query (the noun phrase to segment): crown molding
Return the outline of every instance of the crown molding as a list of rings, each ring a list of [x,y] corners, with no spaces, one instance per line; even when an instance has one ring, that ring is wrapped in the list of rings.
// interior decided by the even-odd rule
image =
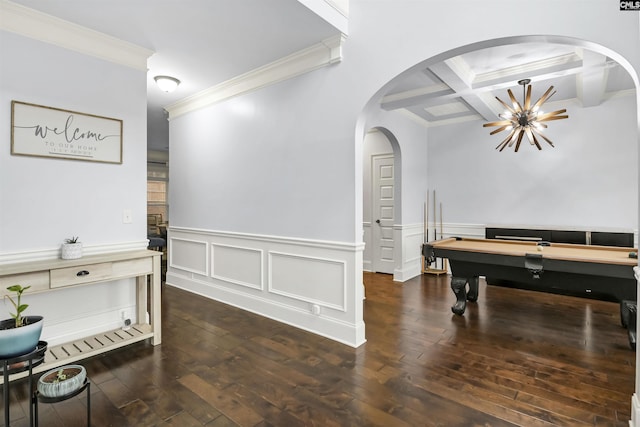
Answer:
[[[509,67],[486,73],[476,75],[472,83],[475,87],[484,85],[485,83],[495,81],[501,81],[506,78],[508,79],[535,71],[544,70],[548,69],[547,73],[552,72],[558,72],[583,66],[582,59],[576,52],[562,55],[515,66]]]
[[[143,71],[147,71],[147,59],[154,53],[153,51],[99,32],[6,0],[0,0],[0,29],[40,41],[52,44],[87,55]]]
[[[348,34],[349,10],[349,0],[296,0],[335,28],[343,34]]]
[[[338,62],[342,61],[342,44],[347,37],[340,34],[273,62],[226,81],[169,105],[165,109],[169,114],[169,120],[216,103],[253,91]]]

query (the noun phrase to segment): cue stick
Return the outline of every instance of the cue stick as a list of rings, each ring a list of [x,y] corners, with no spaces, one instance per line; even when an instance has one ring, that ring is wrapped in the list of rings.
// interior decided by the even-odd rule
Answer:
[[[440,208],[440,239],[443,239],[443,228],[442,209],[442,203],[441,201],[439,206]],[[445,262],[447,261],[443,258],[441,258],[441,268],[446,271],[446,267]]]
[[[433,193],[433,204],[434,220],[433,218],[434,226],[434,240],[437,240],[436,229],[436,218],[437,214],[436,207],[436,191],[434,188]]]
[[[433,193],[433,208],[434,216],[433,220],[434,226],[434,232],[433,237],[434,235],[434,240],[437,240],[437,232],[436,227],[437,227],[436,223],[437,219],[436,202],[436,191],[434,188]],[[438,266],[438,263],[437,258],[433,261],[435,261],[435,267],[437,270]]]
[[[428,242],[427,233],[427,228],[426,224],[427,218],[427,204],[426,200],[423,204],[423,243],[427,243]]]
[[[425,226],[426,240],[425,244],[429,242],[429,232],[428,228],[429,218],[429,191],[428,188],[426,193],[425,210]],[[424,257],[424,268],[426,271],[429,267],[427,259],[427,257]]]
[[[440,239],[443,239],[443,228],[442,211],[442,202],[440,202]]]

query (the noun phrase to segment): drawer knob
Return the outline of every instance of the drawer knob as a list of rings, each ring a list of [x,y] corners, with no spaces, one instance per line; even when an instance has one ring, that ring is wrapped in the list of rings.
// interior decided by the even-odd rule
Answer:
[[[78,272],[77,275],[78,276],[80,277],[89,275],[90,273],[90,272],[86,270],[82,270]]]

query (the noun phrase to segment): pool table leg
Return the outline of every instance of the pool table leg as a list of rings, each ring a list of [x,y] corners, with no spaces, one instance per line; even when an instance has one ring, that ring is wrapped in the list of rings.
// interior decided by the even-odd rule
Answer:
[[[452,312],[458,315],[463,315],[465,311],[466,307],[467,295],[466,290],[467,278],[453,277],[451,279],[451,287],[455,295],[457,300],[455,304],[451,308]]]
[[[635,300],[623,300],[620,304],[620,308],[621,322],[623,327],[627,328],[628,334],[629,344],[632,350],[636,351],[636,341],[637,337],[636,331],[637,305]]]
[[[629,323],[627,327],[628,329],[628,336],[629,344],[632,350],[636,351],[636,344],[637,336],[636,331],[637,311],[637,307],[635,303],[629,307],[630,312]]]
[[[476,302],[478,298],[479,288],[479,276],[475,276],[468,279],[469,287],[469,289],[466,296],[467,300],[472,302]]]

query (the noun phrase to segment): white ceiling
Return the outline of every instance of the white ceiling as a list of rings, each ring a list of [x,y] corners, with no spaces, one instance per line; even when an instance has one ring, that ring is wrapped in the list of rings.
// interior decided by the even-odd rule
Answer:
[[[150,148],[164,150],[168,148],[168,126],[163,107],[196,93],[324,40],[340,32],[297,0],[54,0],[12,0],[13,2],[98,31],[156,52],[148,61],[147,91],[148,95],[148,138]],[[169,94],[159,90],[152,79],[157,75],[169,75],[179,79],[181,84],[175,92]]]
[[[148,63],[148,144],[151,149],[166,150],[168,146],[168,125],[163,107],[310,46],[341,32],[297,0],[12,0],[17,3],[155,51]],[[427,126],[451,124],[467,120],[494,121],[503,110],[495,96],[508,103],[507,89],[511,88],[516,98],[521,99],[522,89],[516,82],[524,77],[532,80],[533,90],[532,99],[537,100],[551,84],[558,91],[549,102],[571,100],[573,105],[588,107],[599,105],[608,97],[634,88],[631,78],[617,63],[602,55],[563,45],[543,43],[527,43],[514,46],[501,46],[471,52],[404,75],[392,87],[382,101],[382,107],[388,110],[401,110]],[[160,74],[174,76],[183,82],[172,94],[163,93],[154,85],[153,77]]]

